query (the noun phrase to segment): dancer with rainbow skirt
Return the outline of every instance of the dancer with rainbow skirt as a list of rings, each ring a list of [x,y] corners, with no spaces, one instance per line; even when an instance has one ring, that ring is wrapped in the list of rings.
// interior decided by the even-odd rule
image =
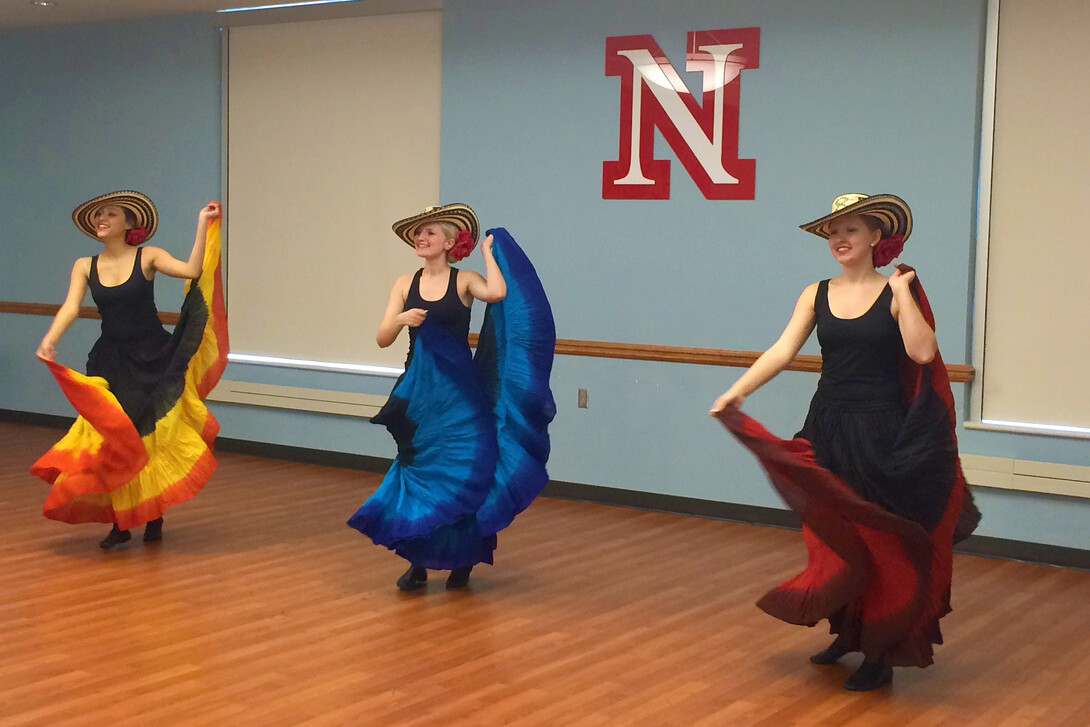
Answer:
[[[428,569],[449,570],[446,589],[464,588],[476,563],[492,563],[498,533],[537,496],[548,480],[545,467],[549,452],[548,426],[556,412],[549,382],[555,344],[555,330],[550,306],[531,262],[503,227],[487,231],[482,247],[486,275],[455,269],[449,264],[464,259],[476,246],[480,230],[477,215],[467,204],[436,206],[394,224],[393,231],[423,259],[424,267],[395,281],[376,339],[382,348],[392,344],[402,329],[408,327],[410,343],[406,369],[374,422],[387,426],[398,445],[398,456],[377,490],[347,523],[407,560],[410,568],[397,580],[398,589],[410,591],[425,587]],[[475,356],[471,355],[467,344],[472,300],[488,302]]]
[[[79,416],[67,434],[34,464],[30,471],[52,485],[44,506],[45,517],[70,523],[97,522],[114,524],[99,546],[106,551],[132,539],[129,530],[145,523],[144,542],[161,541],[164,509],[192,498],[205,484],[217,465],[211,450],[219,425],[202,402],[219,379],[227,361],[228,339],[220,269],[220,204],[211,202],[200,210],[193,248],[187,261],[178,260],[161,248],[140,245],[155,234],[159,216],[150,198],[136,191],[121,191],[99,196],[77,207],[72,216],[78,229],[104,245],[101,254],[78,259],[73,267],[68,294],[38,349],[37,356],[46,363]],[[89,353],[86,376],[55,362],[55,346],[76,317],[89,287],[102,319],[102,334]],[[154,302],[154,274],[188,279],[180,317],[172,333],[162,328]]]

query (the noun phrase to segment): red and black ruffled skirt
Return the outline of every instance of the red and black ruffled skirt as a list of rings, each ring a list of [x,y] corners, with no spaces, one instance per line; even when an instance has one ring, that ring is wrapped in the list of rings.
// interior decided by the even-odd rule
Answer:
[[[791,441],[777,438],[755,420],[734,408],[721,413],[719,419],[759,460],[779,495],[800,518],[809,560],[804,571],[761,597],[757,606],[788,623],[812,626],[825,619],[844,647],[891,666],[927,666],[933,663],[933,645],[943,643],[938,621],[951,610],[952,545],[972,532],[979,518],[960,467],[955,434],[953,401],[945,368],[939,355],[929,366],[919,366],[906,359],[902,364],[903,399],[895,400],[846,400],[821,391],[814,397],[803,431]],[[927,301],[921,289],[915,291],[926,319],[934,325]]]

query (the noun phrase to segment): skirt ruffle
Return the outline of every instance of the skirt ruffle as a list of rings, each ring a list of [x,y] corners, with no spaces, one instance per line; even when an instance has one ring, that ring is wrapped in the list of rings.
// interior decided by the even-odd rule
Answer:
[[[177,357],[180,340],[160,326],[140,338],[122,340],[100,337],[89,352],[86,368],[87,376],[105,378],[126,415],[133,421],[142,436],[153,428],[155,420],[154,403],[160,396],[166,382],[177,388],[184,380],[184,371],[171,370],[171,364]]]
[[[756,421],[734,409],[720,417],[729,430],[757,456],[780,496],[801,517],[808,560],[806,570],[759,599],[758,606],[773,616],[789,623],[812,626],[823,619],[829,619],[833,632],[840,634],[847,648],[863,652],[869,658],[882,658],[892,665],[926,666],[931,663],[931,643],[937,643],[937,621],[948,610],[948,601],[937,611],[927,608],[933,560],[949,556],[950,547],[934,543],[923,527],[862,498],[848,484],[816,462],[810,443],[803,439],[783,440],[775,437]],[[899,657],[902,651],[912,654],[906,663]],[[914,634],[922,629],[925,633],[922,643]],[[948,599],[949,582],[942,590]]]
[[[728,410],[719,416],[725,425],[761,462],[778,494],[801,519],[808,560],[805,571],[762,596],[757,605],[771,615],[789,623],[812,626],[826,618],[846,649],[863,652],[866,658],[895,666],[927,666],[933,663],[933,644],[942,643],[939,620],[950,611],[953,536],[965,503],[965,483],[956,473],[956,459],[942,479],[953,484],[941,504],[941,515],[932,530],[864,498],[846,482],[816,461],[811,443],[804,439],[785,440],[775,437],[756,421],[737,410]]]
[[[497,545],[497,534],[483,534],[473,513],[451,524],[443,524],[424,537],[398,541],[394,548],[396,554],[415,565],[438,570],[451,570],[475,565],[481,563],[493,564],[493,551]]]
[[[456,341],[442,327],[426,321],[419,327],[412,361],[374,422],[387,426],[398,445],[398,456],[379,487],[347,524],[417,565],[437,569],[450,569],[491,562],[497,534],[531,503],[547,482],[545,466],[549,452],[548,426],[556,412],[549,384],[555,341],[555,329],[548,301],[533,266],[504,228],[488,230],[494,237],[493,253],[508,286],[504,301],[487,306],[476,357],[471,358],[465,341]]]
[[[427,556],[432,568],[454,568],[474,564],[461,562],[466,553],[478,552],[473,543],[482,539],[476,528],[474,514],[484,500],[491,485],[496,461],[496,431],[466,343],[456,340],[438,324],[426,320],[418,329],[412,363],[396,384],[387,403],[372,421],[387,426],[398,446],[398,455],[376,491],[347,522],[379,545],[395,550],[428,550],[426,540],[435,533],[432,545],[448,545],[449,554],[438,548]],[[460,527],[436,535],[438,529],[460,523]],[[436,565],[448,556],[452,561],[444,565]]]
[[[551,450],[547,428],[555,416],[556,408],[549,384],[556,342],[555,327],[549,302],[533,265],[505,228],[496,228],[488,231],[494,238],[493,254],[507,283],[507,295],[501,303],[488,305],[479,338],[475,360],[490,398],[499,447],[494,483],[476,516],[483,532],[495,533],[507,527],[540,493],[548,481],[546,465]]]
[[[860,496],[886,510],[918,523],[929,532],[941,521],[951,489],[955,486],[958,455],[956,444],[948,431],[946,407],[930,385],[930,372],[926,368],[923,373],[927,380],[906,413],[900,401],[846,402],[823,395],[820,390],[815,396],[802,431],[797,435],[810,442],[818,463],[836,474]]]
[[[161,516],[167,507],[188,500],[201,489],[216,468],[211,446],[220,427],[202,401],[218,380],[227,362],[228,342],[220,269],[220,221],[212,220],[208,229],[203,270],[199,280],[187,282],[185,299],[175,331],[160,342],[146,341],[127,352],[116,342],[99,340],[89,357],[89,368],[115,378],[111,384],[101,376],[85,376],[52,361],[47,365],[79,415],[69,432],[34,464],[30,471],[52,485],[44,507],[44,516],[66,522],[111,522],[125,530]]]

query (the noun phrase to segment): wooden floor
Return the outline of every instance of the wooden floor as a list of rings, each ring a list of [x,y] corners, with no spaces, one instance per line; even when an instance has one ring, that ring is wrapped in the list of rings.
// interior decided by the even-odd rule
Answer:
[[[955,559],[954,613],[943,621],[947,641],[928,670],[897,669],[893,688],[870,694],[850,694],[839,687],[859,656],[837,667],[813,667],[806,658],[829,641],[823,630],[788,626],[761,613],[752,603],[764,590],[796,572],[805,557],[797,532],[542,498],[501,535],[496,565],[475,570],[470,591],[447,593],[440,573],[423,593],[402,594],[393,587],[404,563],[345,526],[345,521],[377,483],[377,475],[233,455],[221,455],[219,471],[198,498],[168,512],[163,543],[151,547],[135,541],[116,553],[97,549],[106,525],[71,526],[46,520],[39,512],[47,487],[26,473],[33,460],[59,436],[55,430],[0,423],[0,725],[118,725],[508,725],[562,727],[573,725],[882,725],[1086,726],[1090,719],[1090,573],[965,556]]]

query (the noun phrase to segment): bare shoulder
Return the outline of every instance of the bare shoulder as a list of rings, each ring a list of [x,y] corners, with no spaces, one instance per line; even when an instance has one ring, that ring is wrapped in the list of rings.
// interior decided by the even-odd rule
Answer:
[[[160,247],[149,245],[143,245],[141,248],[141,259],[145,267],[149,264],[159,260],[164,256],[169,256],[166,250]]]
[[[142,245],[140,254],[141,268],[144,275],[153,277],[159,270],[159,265],[163,263],[169,262],[172,256],[164,249],[159,247],[148,245]]]
[[[89,277],[92,257],[88,256],[89,257],[83,257],[77,258],[73,266],[72,271],[73,276],[77,275],[81,275],[86,278]]]
[[[391,289],[391,296],[398,295],[404,300],[414,277],[416,273],[409,273],[400,275],[396,278]]]
[[[143,254],[141,252],[141,257],[146,260],[156,260],[165,255],[169,257],[170,253],[160,247],[156,247],[155,245],[142,245]]]
[[[798,300],[799,305],[805,305],[812,310],[816,301],[816,297],[820,282],[815,282],[808,285],[801,293]]]
[[[458,272],[458,280],[457,280],[460,291],[464,291],[473,281],[485,281],[482,275],[476,271],[459,269]]]

